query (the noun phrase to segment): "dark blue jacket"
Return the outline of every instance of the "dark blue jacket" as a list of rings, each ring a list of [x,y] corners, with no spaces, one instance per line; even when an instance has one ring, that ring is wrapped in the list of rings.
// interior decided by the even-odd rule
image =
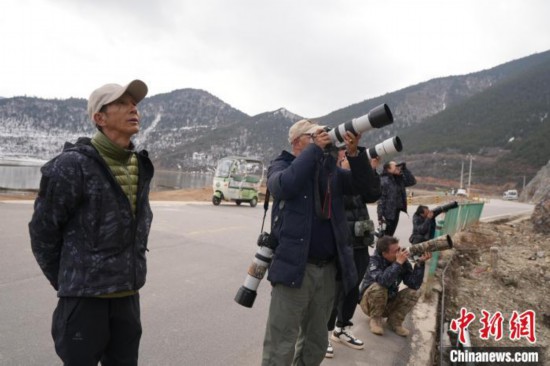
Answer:
[[[405,167],[403,167],[401,175],[395,175],[384,172],[381,176],[381,196],[378,203],[377,211],[379,222],[383,217],[386,219],[395,220],[400,211],[407,213],[407,200],[405,187],[416,185],[416,180],[412,173]],[[398,207],[402,207],[399,211]]]
[[[423,281],[425,266],[424,262],[417,262],[413,268],[408,260],[402,265],[396,262],[389,262],[381,255],[376,250],[374,255],[370,257],[369,266],[365,275],[360,285],[360,290],[361,298],[366,289],[372,284],[376,283],[388,289],[388,299],[395,298],[398,292],[401,281],[408,287],[417,291],[421,286]]]
[[[296,157],[285,150],[269,166],[267,186],[274,198],[272,209],[272,234],[279,243],[274,253],[268,275],[272,284],[281,284],[291,287],[299,288],[302,284],[308,257],[312,227],[312,219],[315,214],[314,199],[315,173],[323,158],[323,150],[314,144],[310,144]],[[372,189],[377,190],[375,173],[371,168],[365,153],[362,149],[357,157],[349,157],[350,171],[337,168],[334,160],[334,172],[331,176],[332,201],[332,215],[331,222],[337,249],[342,280],[346,291],[352,288],[357,282],[357,275],[353,259],[353,253],[343,200],[343,194],[356,194],[373,195]]]
[[[34,206],[34,213],[29,226],[32,250],[40,267],[51,284],[58,292],[58,296],[73,296],[86,297],[140,289],[145,284],[147,242],[153,215],[148,201],[149,185],[154,173],[153,166],[145,151],[137,153],[139,172],[136,213],[134,218],[130,202],[108,167],[88,138],[80,138],[75,145],[67,143],[62,153],[43,166],[39,193]]]

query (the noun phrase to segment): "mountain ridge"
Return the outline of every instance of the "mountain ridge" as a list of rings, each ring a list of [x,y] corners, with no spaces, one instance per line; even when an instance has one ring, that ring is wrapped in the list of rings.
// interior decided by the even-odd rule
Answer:
[[[519,157],[512,156],[509,165],[514,169],[524,169],[528,175],[533,175],[548,147],[540,145],[540,134],[549,130],[526,129],[515,150],[508,149],[509,127],[500,130],[494,126],[493,119],[501,118],[504,126],[509,126],[511,116],[527,116],[526,110],[536,109],[540,119],[550,108],[550,88],[547,87],[545,73],[550,70],[550,50],[465,75],[439,77],[343,107],[326,115],[311,119],[332,127],[351,119],[365,114],[377,105],[385,103],[391,107],[395,122],[385,128],[371,130],[363,134],[362,144],[372,146],[392,136],[399,135],[405,144],[399,159],[408,159],[421,175],[431,176],[441,174],[443,178],[457,179],[457,166],[467,153],[475,154],[479,160],[502,164],[503,159],[510,159],[511,152]],[[135,138],[135,144],[148,150],[157,167],[168,169],[197,170],[211,170],[218,158],[231,154],[246,154],[262,157],[267,164],[283,149],[288,149],[287,133],[290,125],[303,117],[282,107],[276,110],[250,116],[202,89],[183,88],[145,98],[140,104],[141,132]],[[78,136],[94,134],[94,129],[86,114],[86,100],[77,98],[61,99],[42,99],[34,97],[0,98],[0,156],[25,156],[49,158],[60,152],[65,140],[74,141]],[[492,125],[492,135],[497,142],[480,140],[477,135],[487,136],[487,132],[462,136],[463,146],[476,145],[469,150],[461,149],[452,142],[444,152],[435,142],[446,138],[445,131],[453,128],[451,121],[470,111],[481,125]],[[476,173],[478,182],[500,181],[504,184],[514,184],[517,180],[510,169],[488,171]],[[481,104],[488,103],[488,107],[502,105],[501,100],[507,100],[506,113],[497,111],[488,116]],[[524,158],[530,155],[538,157],[533,161]],[[531,105],[536,99],[538,104],[536,108]],[[513,99],[514,92],[522,97]]]

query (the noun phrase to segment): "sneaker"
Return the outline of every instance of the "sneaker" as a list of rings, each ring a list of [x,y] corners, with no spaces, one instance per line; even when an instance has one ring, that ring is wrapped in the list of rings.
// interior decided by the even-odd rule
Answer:
[[[364,349],[364,343],[360,340],[355,337],[349,329],[349,327],[335,327],[334,331],[331,334],[331,340],[342,343],[345,345],[354,349]]]
[[[327,358],[333,358],[334,356],[334,350],[332,345],[330,341],[329,340],[325,356]]]

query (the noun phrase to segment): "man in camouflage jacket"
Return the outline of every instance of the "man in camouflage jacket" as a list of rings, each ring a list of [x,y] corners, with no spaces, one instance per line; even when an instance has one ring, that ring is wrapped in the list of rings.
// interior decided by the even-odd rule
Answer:
[[[406,314],[410,312],[418,300],[420,295],[419,289],[422,285],[425,267],[425,261],[432,257],[430,252],[424,254],[417,260],[414,269],[408,260],[410,254],[404,249],[399,247],[399,241],[394,237],[384,236],[378,240],[375,254],[371,256],[368,269],[360,286],[361,299],[360,305],[365,314],[370,317],[370,328],[373,333],[379,335],[383,335],[382,317],[388,317],[388,326],[401,336],[409,335],[409,330],[402,326]],[[402,281],[407,287],[399,292],[399,286]]]
[[[147,242],[153,215],[148,200],[149,187],[154,171],[146,151],[136,152],[130,139],[139,129],[139,116],[136,105],[147,95],[147,86],[141,80],[134,80],[125,87],[115,84],[106,84],[92,93],[88,102],[88,115],[98,130],[93,138],[80,138],[74,145],[67,142],[62,153],[47,163],[42,169],[42,178],[33,216],[29,226],[32,250],[41,269],[60,297],[53,317],[52,332],[57,353],[66,365],[97,365],[100,361],[105,365],[137,365],[139,343],[141,335],[140,308],[138,290],[145,284]]]

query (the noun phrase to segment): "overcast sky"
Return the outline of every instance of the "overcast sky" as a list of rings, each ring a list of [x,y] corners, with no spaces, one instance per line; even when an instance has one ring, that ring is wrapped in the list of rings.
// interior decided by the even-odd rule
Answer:
[[[343,107],[437,77],[464,74],[490,68],[499,64],[550,49],[550,1],[544,0],[384,0],[279,0],[273,1],[246,0],[1,0],[0,5],[0,97],[25,95],[46,98],[88,97],[94,88],[110,82],[124,84],[137,77],[149,85],[149,96],[184,88],[204,89],[243,112],[252,115],[284,107],[302,116],[317,117]]]

